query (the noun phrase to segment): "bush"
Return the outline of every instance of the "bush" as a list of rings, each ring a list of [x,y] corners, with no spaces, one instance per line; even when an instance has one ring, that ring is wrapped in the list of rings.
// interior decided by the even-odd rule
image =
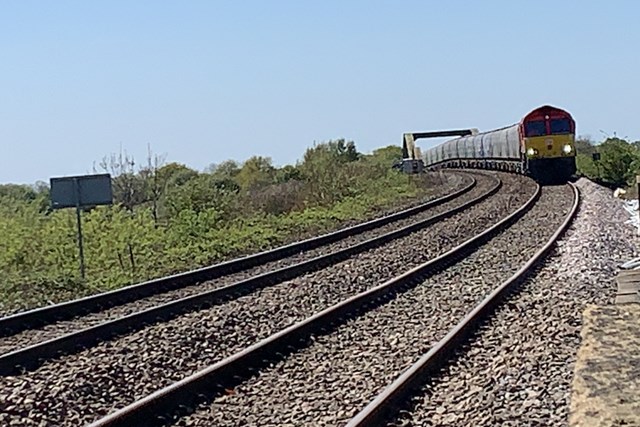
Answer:
[[[149,166],[132,177],[130,168],[114,165],[114,170],[124,170],[135,194],[121,197],[123,202],[110,207],[98,207],[82,213],[86,263],[86,283],[79,278],[75,211],[63,210],[46,213],[48,194],[46,187],[0,186],[0,269],[3,279],[0,289],[3,312],[43,305],[207,265],[239,255],[263,250],[313,234],[324,232],[342,223],[362,219],[379,210],[424,193],[427,185],[421,178],[405,176],[389,168],[401,148],[388,146],[369,155],[358,154],[353,143],[340,140],[317,145],[307,150],[299,165],[275,168],[267,158],[253,157],[241,166],[231,161],[210,168],[211,173],[200,173],[178,164]]]
[[[640,170],[640,151],[638,143],[631,144],[625,140],[616,137],[609,138],[597,145],[583,138],[576,141],[577,154],[576,159],[578,173],[594,180],[607,184],[617,186],[624,186],[632,183]],[[592,158],[592,153],[600,152],[600,160],[595,162]]]

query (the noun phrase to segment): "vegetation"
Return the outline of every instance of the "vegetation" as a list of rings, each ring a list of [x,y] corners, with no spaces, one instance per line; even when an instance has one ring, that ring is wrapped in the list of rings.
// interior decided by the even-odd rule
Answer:
[[[580,175],[585,176],[596,181],[607,185],[623,187],[634,183],[636,175],[640,174],[640,141],[632,143],[617,137],[610,137],[597,145],[587,137],[581,137],[576,140],[577,168]],[[600,153],[600,160],[593,160],[593,153]]]
[[[177,163],[165,164],[164,159],[150,154],[145,165],[136,169],[134,160],[125,154],[113,155],[104,159],[93,169],[112,173],[115,204],[88,209],[82,213],[86,263],[86,282],[79,280],[75,213],[72,209],[49,211],[49,187],[41,182],[34,186],[0,185],[0,259],[2,312],[42,305],[202,266],[242,254],[263,250],[308,235],[321,232],[346,221],[361,219],[376,209],[393,205],[404,199],[418,196],[428,186],[418,178],[406,176],[392,170],[390,166],[401,157],[400,147],[391,146],[377,150],[369,155],[358,153],[353,142],[338,140],[320,144],[308,149],[299,164],[275,167],[269,158],[252,157],[241,164],[233,161],[209,166],[204,174]]]

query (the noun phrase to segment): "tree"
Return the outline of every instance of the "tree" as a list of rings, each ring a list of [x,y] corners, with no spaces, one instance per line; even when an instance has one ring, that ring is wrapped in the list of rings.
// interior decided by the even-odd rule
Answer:
[[[590,154],[588,155],[577,153],[576,156],[576,165],[578,174],[595,180],[601,179],[599,168],[599,165],[596,165]]]
[[[334,152],[337,159],[342,162],[354,162],[360,158],[360,153],[357,152],[355,144],[353,141],[345,142],[345,139],[340,139],[336,141],[329,141],[328,145],[330,149]]]
[[[326,150],[334,160],[343,163],[352,162],[358,160],[361,155],[357,152],[355,144],[353,141],[346,142],[345,139],[339,139],[334,141],[332,140],[314,147],[322,150]]]
[[[174,187],[183,185],[200,174],[196,171],[182,164],[174,162],[172,162],[159,168],[158,173],[159,179],[169,187]]]
[[[389,145],[389,146],[374,150],[371,156],[369,156],[372,161],[391,167],[394,164],[402,159],[402,147],[394,145]]]
[[[259,188],[274,183],[275,177],[275,169],[272,165],[271,159],[267,157],[254,156],[245,161],[236,177],[236,181],[243,190],[249,190]]]
[[[48,198],[50,189],[49,184],[43,181],[39,180],[35,182],[32,187],[35,192],[39,194],[46,194]]]
[[[167,182],[159,172],[165,160],[166,156],[161,156],[156,154],[152,154],[150,146],[148,146],[147,166],[140,170],[139,174],[143,178],[147,195],[147,200],[150,200],[152,204],[152,214],[154,221],[154,223],[157,227],[158,221],[158,204],[161,197],[166,189]]]
[[[209,173],[219,180],[234,179],[240,171],[240,165],[234,160],[226,160],[221,163],[217,165],[212,163],[205,171]]]
[[[17,200],[24,201],[31,201],[36,199],[38,193],[34,189],[27,185],[13,184],[0,184],[0,197],[4,197]]]
[[[630,182],[633,178],[639,164],[640,156],[637,148],[620,138],[615,137],[608,138],[598,147],[601,154],[601,158],[600,162],[601,168],[601,176],[604,181],[618,185],[624,185]]]
[[[135,173],[135,162],[134,158],[121,150],[119,154],[112,153],[109,157],[105,156],[99,163],[99,167],[105,171],[111,173],[112,183],[112,187],[114,202],[122,204],[128,211],[133,211],[133,207],[145,201],[145,187],[143,178]],[[94,164],[94,170],[96,169]]]
[[[175,218],[182,210],[189,210],[198,213],[213,209],[219,213],[221,218],[229,213],[235,197],[235,191],[219,186],[215,178],[208,174],[201,174],[186,182],[180,186],[170,187],[167,191],[166,202],[168,211],[170,216]]]
[[[346,172],[345,165],[356,161],[360,156],[355,147],[355,143],[340,140],[317,144],[306,150],[302,162],[299,166],[302,177],[307,182],[308,201],[312,203],[327,204],[332,203],[347,194],[349,190],[349,182],[350,178]]]
[[[293,180],[298,181],[302,179],[302,175],[300,169],[294,166],[290,165],[286,165],[276,171],[275,176],[275,181],[278,183],[284,183]]]
[[[599,166],[595,164],[592,155],[596,150],[595,143],[587,136],[580,136],[575,140],[576,156],[576,162],[578,173],[591,179],[600,179]]]

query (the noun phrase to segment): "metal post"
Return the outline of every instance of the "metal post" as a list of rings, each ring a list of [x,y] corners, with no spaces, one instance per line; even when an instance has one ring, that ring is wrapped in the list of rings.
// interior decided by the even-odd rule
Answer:
[[[601,179],[599,162],[600,158],[600,153],[596,152],[592,153],[592,158],[595,165],[597,169],[597,180],[599,180]]]
[[[638,231],[638,235],[640,235],[640,175],[638,175],[636,176],[636,180],[638,195],[638,212],[639,218]]]
[[[80,266],[81,278],[83,282],[85,279],[85,268],[83,248],[82,230],[81,223],[80,193],[79,183],[77,179],[74,179],[74,185],[76,197],[76,212],[77,220],[78,240],[79,250]]]

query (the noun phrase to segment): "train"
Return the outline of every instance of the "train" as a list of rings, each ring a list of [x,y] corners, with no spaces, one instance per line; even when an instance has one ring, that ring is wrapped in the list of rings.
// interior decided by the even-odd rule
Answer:
[[[528,113],[519,123],[499,129],[480,133],[476,131],[468,135],[449,140],[424,152],[424,162],[426,170],[433,170],[443,168],[478,168],[508,171],[528,175],[540,182],[568,181],[576,173],[575,142],[575,121],[568,111],[549,105],[544,105]]]

